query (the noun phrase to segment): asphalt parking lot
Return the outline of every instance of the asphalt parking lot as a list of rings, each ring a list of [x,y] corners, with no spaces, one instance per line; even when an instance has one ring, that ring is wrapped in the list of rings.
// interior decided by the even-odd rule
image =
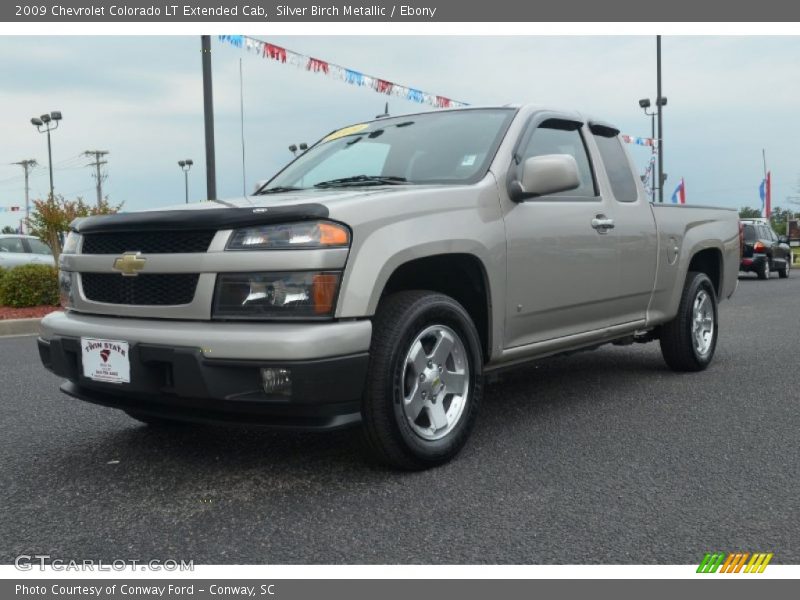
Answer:
[[[362,460],[358,433],[301,434],[209,427],[156,431],[139,424],[120,412],[82,403],[57,393],[58,379],[40,367],[33,337],[0,339],[0,563],[10,563],[19,554],[47,554],[60,559],[193,559],[197,564],[254,563],[696,563],[710,550],[775,552],[774,563],[800,563],[800,273],[790,280],[743,278],[734,299],[721,305],[721,336],[714,364],[705,373],[677,375],[665,369],[657,344],[616,347],[550,360],[508,374],[490,386],[472,440],[456,461],[433,471],[409,474],[387,471]]]

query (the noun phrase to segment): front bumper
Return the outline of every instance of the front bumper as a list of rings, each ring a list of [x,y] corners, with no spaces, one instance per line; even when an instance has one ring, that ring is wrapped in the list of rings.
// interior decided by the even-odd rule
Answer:
[[[43,335],[38,341],[40,356],[45,367],[67,380],[60,388],[64,393],[83,400],[128,411],[197,422],[231,422],[306,429],[333,429],[360,422],[360,402],[368,366],[368,336],[360,349],[349,341],[340,323],[287,325],[267,323],[247,323],[247,334],[236,338],[241,324],[160,322],[59,313],[43,322]],[[131,383],[117,384],[94,381],[83,376],[80,340],[81,336],[128,341]],[[291,370],[291,391],[286,394],[268,394],[263,391],[260,369],[272,367]],[[369,321],[343,323],[362,331]],[[169,339],[187,340],[187,336],[196,343],[170,344]],[[339,333],[340,345],[331,339],[331,327]],[[285,339],[274,338],[276,327]],[[308,327],[321,335],[314,337]],[[315,337],[319,340],[315,346],[310,341]]]

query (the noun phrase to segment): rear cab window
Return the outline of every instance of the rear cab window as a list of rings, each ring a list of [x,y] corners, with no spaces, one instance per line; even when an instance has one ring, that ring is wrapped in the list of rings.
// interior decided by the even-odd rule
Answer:
[[[608,126],[592,124],[591,129],[615,199],[620,202],[635,202],[638,198],[638,187],[626,153],[618,136],[620,131]]]

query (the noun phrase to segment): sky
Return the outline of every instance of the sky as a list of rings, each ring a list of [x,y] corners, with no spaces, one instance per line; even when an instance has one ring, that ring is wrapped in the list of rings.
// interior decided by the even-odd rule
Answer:
[[[48,187],[46,136],[36,132],[29,118],[54,110],[63,112],[61,126],[52,134],[55,192],[71,198],[95,199],[95,183],[84,150],[109,150],[103,193],[127,211],[173,205],[184,201],[184,177],[176,161],[190,157],[195,163],[188,177],[191,203],[205,199],[204,138],[200,40],[198,36],[147,37],[139,36],[1,36],[0,51],[0,207],[24,206],[23,169],[10,163],[33,158],[41,165],[31,175],[31,197],[46,198]],[[662,39],[664,115],[665,202],[683,176],[688,202],[732,207],[759,206],[758,186],[763,177],[762,148],[773,175],[773,205],[789,207],[787,197],[798,196],[797,103],[800,93],[800,37],[668,37]],[[272,36],[259,38],[364,73],[473,104],[535,103],[586,112],[636,136],[650,136],[650,122],[637,103],[640,98],[656,98],[654,36],[510,36],[506,37],[368,36]],[[313,142],[338,127],[367,120],[382,112],[387,98],[391,115],[431,109],[407,100],[385,96],[326,76],[270,61],[212,37],[212,52],[218,197],[238,196],[272,174],[292,158],[288,145]],[[245,165],[243,177],[239,71],[241,58],[243,78]],[[628,147],[643,173],[650,155],[646,147]],[[18,213],[0,212],[0,226],[18,224]]]

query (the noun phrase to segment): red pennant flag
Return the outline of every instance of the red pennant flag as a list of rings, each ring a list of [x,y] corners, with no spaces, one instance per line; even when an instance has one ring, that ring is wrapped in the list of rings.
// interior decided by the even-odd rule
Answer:
[[[380,79],[376,80],[376,90],[378,93],[391,94],[393,86],[393,83]]]
[[[436,106],[440,108],[449,108],[451,105],[451,101],[450,99],[445,97],[437,96],[436,99]]]
[[[313,58],[309,58],[309,60],[306,69],[315,72],[322,72],[328,75],[329,71],[329,66],[327,62],[319,59]]]
[[[264,43],[263,55],[264,57],[279,61],[285,63],[287,59],[287,54],[285,49],[281,47],[273,45],[274,44]]]

